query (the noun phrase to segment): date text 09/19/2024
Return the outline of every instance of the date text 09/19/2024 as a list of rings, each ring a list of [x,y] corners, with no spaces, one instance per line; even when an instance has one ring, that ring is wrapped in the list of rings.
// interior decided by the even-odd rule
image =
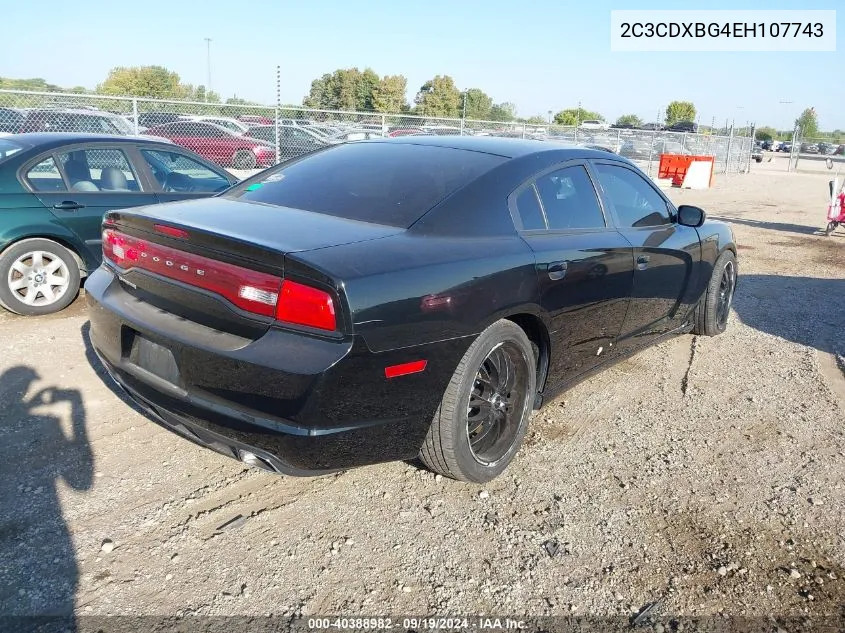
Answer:
[[[308,629],[313,631],[322,630],[386,630],[395,629],[410,630],[440,630],[444,631],[477,630],[521,630],[526,627],[526,623],[520,620],[508,618],[484,617],[413,617],[398,619],[382,617],[355,617],[347,618],[337,617],[335,618],[309,618],[307,622]]]

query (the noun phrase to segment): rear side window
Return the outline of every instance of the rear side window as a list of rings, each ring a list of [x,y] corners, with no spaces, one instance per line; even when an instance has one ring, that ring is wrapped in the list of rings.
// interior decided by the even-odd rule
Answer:
[[[26,174],[26,178],[29,182],[33,190],[37,192],[63,192],[67,190],[65,184],[53,158],[49,157],[32,167]]]
[[[250,180],[231,189],[225,196],[250,201],[295,208],[354,220],[407,228],[447,196],[506,160],[501,157],[477,152],[432,146],[384,143],[352,143],[338,146],[265,172],[259,180]]]
[[[533,184],[524,189],[517,197],[516,201],[517,207],[524,230],[537,230],[546,229],[546,222]]]

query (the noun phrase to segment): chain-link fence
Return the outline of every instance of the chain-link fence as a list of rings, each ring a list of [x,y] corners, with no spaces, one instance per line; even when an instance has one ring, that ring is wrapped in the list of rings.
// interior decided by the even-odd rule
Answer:
[[[165,138],[227,168],[246,170],[262,168],[323,146],[366,138],[418,135],[464,135],[511,137],[568,143],[605,148],[633,160],[651,175],[656,175],[661,154],[713,155],[717,173],[739,173],[749,170],[753,130],[726,130],[724,134],[705,134],[651,130],[576,127],[527,123],[427,117],[405,114],[366,113],[285,107],[159,100],[142,98],[0,90],[0,134],[45,131],[121,134],[140,134]]]

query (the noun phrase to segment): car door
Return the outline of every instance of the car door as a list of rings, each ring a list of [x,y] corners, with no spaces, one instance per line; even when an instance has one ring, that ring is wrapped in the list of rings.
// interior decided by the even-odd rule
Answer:
[[[695,298],[690,295],[696,286],[694,276],[698,273],[701,256],[701,247],[697,229],[677,224],[675,208],[650,180],[634,168],[620,162],[595,160],[593,165],[606,207],[612,211],[619,231],[632,245],[635,267],[630,306],[621,333],[618,351],[623,353],[682,325]]]
[[[138,163],[150,171],[156,188],[155,194],[159,202],[169,202],[210,196],[226,189],[238,180],[223,169],[175,148],[153,147],[138,147]]]
[[[101,223],[105,211],[157,203],[156,195],[140,181],[136,168],[130,163],[124,145],[94,144],[83,144],[60,149],[47,156],[39,157],[29,166],[23,170],[24,185],[28,187],[62,224],[66,226],[99,258],[101,239]],[[49,175],[51,184],[46,183]]]
[[[551,356],[547,386],[553,388],[576,377],[605,359],[620,332],[626,313],[633,280],[633,258],[631,245],[607,220],[591,177],[584,162],[570,161],[543,172],[516,190],[509,199],[512,214],[522,237],[534,252],[540,291],[540,303],[550,327]]]

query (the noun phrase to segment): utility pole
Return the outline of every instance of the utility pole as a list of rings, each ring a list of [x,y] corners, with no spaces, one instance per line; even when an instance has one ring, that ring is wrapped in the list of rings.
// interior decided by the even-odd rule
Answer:
[[[205,101],[208,102],[209,98],[209,94],[212,90],[211,85],[211,57],[210,48],[212,39],[207,37],[203,39],[207,42],[207,83],[205,95]]]

